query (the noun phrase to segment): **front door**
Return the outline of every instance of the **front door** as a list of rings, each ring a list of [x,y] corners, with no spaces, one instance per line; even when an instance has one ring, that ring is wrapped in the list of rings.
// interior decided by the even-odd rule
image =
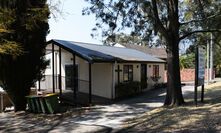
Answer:
[[[146,89],[147,87],[147,64],[141,64],[141,89]]]
[[[73,90],[75,86],[76,90],[78,89],[78,77],[77,79],[78,75],[78,66],[76,65],[74,69],[73,66],[74,65],[65,65],[65,79],[66,89],[69,90]],[[73,70],[75,70],[75,77],[74,79],[74,75]],[[74,81],[75,79],[75,83]]]

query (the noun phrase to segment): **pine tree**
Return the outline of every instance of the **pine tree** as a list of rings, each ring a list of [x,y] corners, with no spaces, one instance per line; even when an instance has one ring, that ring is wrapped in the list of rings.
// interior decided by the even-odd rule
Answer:
[[[0,63],[0,84],[3,88],[9,95],[13,102],[15,106],[15,111],[24,110],[26,109],[26,101],[25,96],[30,94],[30,89],[41,76],[43,72],[46,67],[47,63],[44,58],[45,53],[46,41],[46,36],[48,33],[49,27],[48,23],[49,11],[47,3],[46,5],[46,0],[0,0]]]

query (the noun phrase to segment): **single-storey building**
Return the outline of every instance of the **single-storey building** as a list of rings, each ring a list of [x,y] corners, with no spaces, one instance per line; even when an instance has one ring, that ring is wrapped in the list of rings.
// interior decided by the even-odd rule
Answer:
[[[137,50],[150,55],[156,57],[165,61],[167,61],[167,55],[166,48],[160,47],[150,47],[142,45],[126,44],[115,44],[116,47],[123,47]],[[164,80],[165,84],[167,81],[167,65],[165,64]]]
[[[162,47],[161,48],[151,47],[151,48],[147,46],[140,45],[128,44],[120,44],[122,47],[134,49],[148,54],[158,58],[166,61],[167,57],[166,49]],[[116,45],[119,46],[119,44]]]
[[[115,86],[123,82],[130,82],[134,81],[147,83],[147,85],[143,86],[143,90],[150,89],[154,83],[162,83],[164,80],[164,69],[165,61],[137,50],[133,49],[116,47],[101,45],[69,41],[61,40],[50,40],[46,48],[46,59],[50,60],[45,73],[45,77],[41,81],[37,83],[37,89],[43,89],[49,91],[61,93],[68,90],[73,92],[76,96],[78,92],[85,93],[89,94],[89,103],[91,100],[91,95],[103,97],[109,99],[116,99],[116,90]]]

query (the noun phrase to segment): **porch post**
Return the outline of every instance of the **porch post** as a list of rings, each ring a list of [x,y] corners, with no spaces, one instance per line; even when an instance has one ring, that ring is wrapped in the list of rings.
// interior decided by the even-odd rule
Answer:
[[[74,98],[76,98],[76,72],[75,74],[76,68],[76,57],[74,53],[73,55],[73,78],[72,76],[73,82],[72,80],[73,84],[74,96]]]
[[[120,82],[120,70],[121,72],[119,64],[117,69],[118,75],[118,85]]]
[[[91,77],[91,63],[89,63],[89,104],[91,104],[92,100],[92,91],[91,88],[92,90]]]
[[[41,91],[41,82],[40,84],[41,80],[39,77],[38,86],[38,91]]]
[[[54,44],[52,42],[52,85],[53,93],[55,93],[55,85],[54,82],[55,84],[54,78],[54,74],[55,76],[54,71]]]
[[[115,71],[117,63],[117,61],[115,61],[112,68],[112,77],[113,75],[112,80],[112,99],[116,98],[115,97]]]
[[[62,93],[62,79],[61,66],[61,47],[59,47],[59,84],[60,96]]]
[[[54,60],[55,65],[54,70],[55,68],[55,90],[57,90],[59,86],[58,84],[59,80],[58,82],[59,79],[58,74],[58,68],[57,63],[58,65],[58,58],[57,60],[58,56],[57,57],[58,53],[56,51],[55,53],[55,62]]]

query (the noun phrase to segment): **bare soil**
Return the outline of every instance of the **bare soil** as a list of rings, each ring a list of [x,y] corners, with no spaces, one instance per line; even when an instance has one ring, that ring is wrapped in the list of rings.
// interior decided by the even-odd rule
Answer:
[[[218,82],[213,84],[206,86],[205,91],[205,99],[204,103],[199,103],[197,107],[195,105],[193,101],[193,97],[190,95],[185,99],[186,103],[184,106],[174,107],[163,107],[155,109],[144,114],[137,118],[133,119],[131,119],[125,122],[124,129],[123,129],[118,132],[149,132],[189,132],[187,133],[194,132],[201,132],[199,133],[208,132],[220,132],[221,130],[221,82]]]

